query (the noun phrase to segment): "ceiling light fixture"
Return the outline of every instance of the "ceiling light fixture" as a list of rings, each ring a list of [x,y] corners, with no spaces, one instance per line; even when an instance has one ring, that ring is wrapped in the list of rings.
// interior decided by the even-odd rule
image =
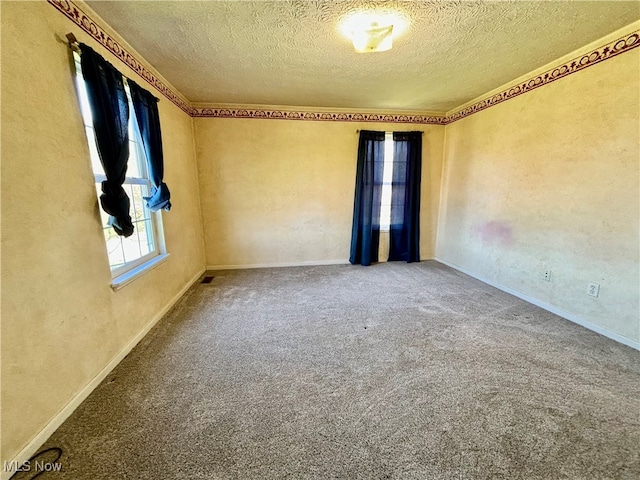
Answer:
[[[409,24],[409,20],[406,14],[395,11],[386,11],[362,11],[354,12],[342,18],[339,24],[339,29],[344,36],[350,39],[356,52],[360,53],[379,52],[390,50],[393,45],[393,39],[396,38],[406,30]]]
[[[377,22],[373,22],[369,28],[351,31],[351,39],[356,53],[380,52],[390,50],[392,47],[393,36],[392,38],[393,25],[379,26]]]

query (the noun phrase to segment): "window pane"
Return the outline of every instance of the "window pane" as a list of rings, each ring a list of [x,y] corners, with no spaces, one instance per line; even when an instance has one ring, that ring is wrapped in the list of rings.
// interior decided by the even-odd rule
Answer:
[[[390,205],[391,203],[391,184],[386,182],[383,186],[381,198],[381,204],[384,205]]]
[[[127,176],[129,177],[140,178],[144,177],[140,167],[138,159],[139,153],[137,150],[139,147],[133,136],[130,127],[129,136],[130,137],[129,142],[130,156],[127,169]]]
[[[143,197],[148,195],[148,188],[146,185],[134,184],[130,185],[132,191],[131,200],[131,206],[132,212],[131,212],[133,220],[139,220],[151,218],[151,213],[146,206],[146,202]]]
[[[150,221],[143,221],[136,224],[138,231],[138,239],[141,253],[143,256],[148,254],[153,251],[153,243],[150,237],[151,229]]]
[[[73,57],[74,56],[76,71],[76,82],[82,118],[86,125],[93,125],[93,121],[87,93],[85,85],[84,80],[81,73],[81,66],[80,55],[74,51]]]
[[[130,196],[131,204],[131,215],[133,220],[139,220],[145,217],[144,207],[140,185],[130,185],[131,191],[132,192]]]
[[[96,144],[94,130],[92,126],[85,126],[85,132],[87,136],[88,143],[90,154],[90,156],[93,172],[95,174],[101,175],[100,174],[104,175],[104,170],[102,165],[100,161],[99,155]]]
[[[102,187],[101,183],[97,182],[95,185],[98,199],[98,208],[100,213],[101,221],[103,228],[110,228],[108,224],[109,215],[105,212],[104,211],[100,205],[99,199],[102,193],[101,187],[102,189]]]
[[[138,128],[133,126],[138,124],[134,109],[131,103],[130,104],[129,138],[130,140],[130,157],[128,165],[128,176],[139,178],[148,178],[148,175],[146,165],[146,158],[142,141]],[[127,84],[125,88],[129,97],[131,95]]]
[[[391,214],[392,192],[391,184],[393,176],[394,163],[393,162],[393,134],[390,132],[386,132],[385,136],[384,155],[384,160],[383,181],[381,194],[380,217],[380,228],[384,231],[389,229]]]
[[[392,190],[391,210],[390,223],[392,225],[402,225],[404,221],[405,190],[405,184],[400,184],[398,185],[394,184]]]
[[[391,212],[391,206],[389,205],[381,205],[380,214],[380,228],[384,231],[389,229],[389,225]]]
[[[134,261],[138,259],[142,256],[141,253],[138,241],[138,236],[134,231],[134,234],[126,238],[122,238],[122,242],[123,246],[125,261],[130,262]],[[134,224],[135,227],[138,227],[138,224]]]
[[[125,261],[124,256],[121,237],[116,234],[111,227],[109,227],[104,229],[105,238],[109,260],[109,264],[112,269],[118,266],[123,265]]]

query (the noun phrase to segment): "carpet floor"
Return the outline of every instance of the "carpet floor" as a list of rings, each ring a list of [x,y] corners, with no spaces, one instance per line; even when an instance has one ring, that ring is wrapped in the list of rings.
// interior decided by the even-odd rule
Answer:
[[[83,403],[42,448],[61,447],[62,473],[47,473],[40,478],[63,479],[629,479],[640,479],[640,353],[435,262],[414,264],[388,263],[365,267],[345,265],[212,272],[213,282],[195,285]]]

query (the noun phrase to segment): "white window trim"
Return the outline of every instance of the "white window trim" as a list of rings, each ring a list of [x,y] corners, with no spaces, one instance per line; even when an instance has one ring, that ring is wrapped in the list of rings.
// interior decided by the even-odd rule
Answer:
[[[150,186],[151,184],[150,180],[144,178],[130,177],[125,177],[125,184],[137,184]],[[95,183],[100,183],[107,180],[106,175],[98,174],[94,174]]]
[[[122,288],[166,261],[169,257],[169,253],[161,253],[161,254],[153,256],[154,257],[145,261],[139,265],[129,269],[120,275],[113,277],[111,287],[114,292],[119,290]]]

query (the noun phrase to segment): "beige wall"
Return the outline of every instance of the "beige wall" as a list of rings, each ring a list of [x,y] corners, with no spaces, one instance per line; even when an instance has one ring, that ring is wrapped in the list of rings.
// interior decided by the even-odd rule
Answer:
[[[424,131],[421,225],[421,255],[423,259],[433,258],[434,252],[439,195],[444,127],[431,125],[385,124],[283,120],[199,118],[194,119],[207,266],[244,266],[296,264],[303,263],[346,262],[349,256],[358,135],[355,130],[364,129],[383,131]]]
[[[204,268],[204,259],[191,118],[142,81],[138,82],[161,98],[159,105],[165,150],[166,180],[172,192],[173,209],[162,214],[169,257],[167,261],[115,293],[110,287],[111,278],[101,228],[86,138],[84,133],[73,83],[69,49],[61,39],[69,31],[104,55],[129,77],[139,79],[46,2],[2,2],[1,6],[2,64],[1,144],[2,148],[2,345],[2,461],[12,459],[69,402],[135,338]]]
[[[638,85],[640,52],[636,49],[449,125],[446,129],[442,200],[439,223],[436,256],[479,277],[514,290],[606,330],[637,342],[640,334],[638,257],[639,251],[639,96]],[[588,282],[601,283],[600,297],[594,298],[586,295]],[[544,269],[551,269],[551,282],[542,281]]]

